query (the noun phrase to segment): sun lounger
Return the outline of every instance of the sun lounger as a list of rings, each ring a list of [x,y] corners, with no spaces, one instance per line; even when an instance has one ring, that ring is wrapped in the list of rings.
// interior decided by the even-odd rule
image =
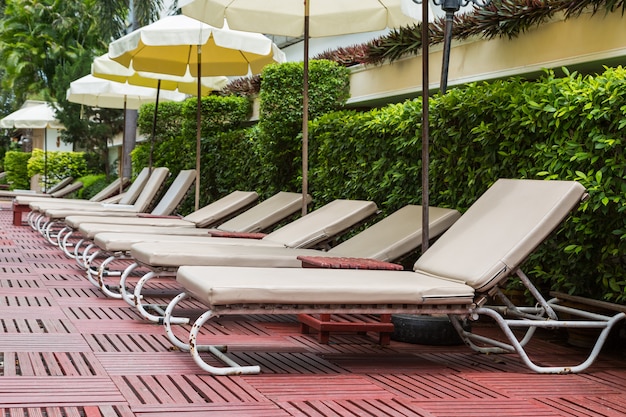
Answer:
[[[59,197],[52,195],[73,183],[73,177],[66,177],[53,186],[49,188],[46,192],[40,192],[33,190],[20,189],[10,190],[0,190],[0,199],[12,199],[18,196],[25,196],[43,198],[49,199],[50,198]]]
[[[94,243],[101,251],[109,256],[96,267],[94,262],[96,254],[92,254],[88,262],[87,274],[90,281],[103,290],[108,296],[120,298],[121,294],[112,292],[104,281],[107,271],[108,265],[113,261],[127,255],[134,243],[145,242],[163,242],[170,246],[182,244],[182,242],[199,244],[210,241],[212,245],[264,246],[303,248],[320,246],[336,238],[341,234],[361,223],[377,213],[377,206],[373,202],[357,200],[335,200],[320,208],[268,234],[252,233],[228,233],[228,237],[215,237],[219,231],[207,232],[205,236],[188,236],[153,234],[117,233],[99,233],[94,236]]]
[[[40,220],[36,222],[36,229],[52,244],[59,244],[55,240],[55,233],[52,231],[58,231],[64,227],[63,219],[70,215],[82,214],[97,215],[96,213],[105,213],[110,216],[121,215],[141,213],[147,211],[154,202],[161,190],[165,181],[169,175],[169,169],[162,167],[153,169],[148,180],[133,204],[110,204],[96,203],[93,205],[82,205],[62,207],[44,206],[44,210]]]
[[[546,301],[520,268],[522,263],[547,237],[587,194],[579,183],[567,181],[499,180],[476,201],[416,262],[412,271],[356,270],[302,268],[298,269],[183,266],[178,269],[176,281],[185,289],[168,305],[165,315],[165,324],[168,337],[181,349],[190,350],[193,359],[203,370],[216,375],[251,374],[260,372],[260,366],[241,366],[224,354],[225,346],[200,345],[197,335],[207,321],[220,315],[241,314],[305,314],[336,313],[447,315],[465,342],[478,352],[493,353],[516,352],[531,370],[543,373],[566,373],[583,371],[593,362],[613,325],[625,317],[624,313],[604,316],[564,307],[555,299]],[[528,356],[525,347],[537,328],[564,328],[569,327],[589,327],[603,329],[595,346],[586,360],[574,366],[536,365]],[[515,274],[538,301],[535,307],[517,307],[513,305],[500,309],[486,306],[489,296],[498,292],[498,285]],[[208,310],[192,324],[188,339],[181,341],[172,330],[170,319],[178,304],[189,296],[207,306]],[[504,340],[498,340],[463,329],[461,319],[475,320],[482,316],[492,318],[504,333]],[[227,367],[216,367],[205,361],[200,352],[207,352],[226,363]],[[557,312],[573,312],[583,320],[558,320]],[[523,337],[518,339],[512,329],[525,329]]]
[[[112,223],[124,223],[124,219],[129,223],[135,221],[140,221],[143,215],[147,218],[155,218],[172,217],[177,218],[181,217],[172,215],[181,203],[189,191],[196,178],[196,173],[195,169],[181,170],[166,192],[160,199],[158,203],[149,214],[132,212],[111,212],[107,211],[97,212],[89,212],[85,215],[80,216],[72,215],[64,217],[64,226],[60,229],[56,235],[56,242],[67,255],[71,257],[71,253],[65,249],[75,229],[75,222],[69,222],[67,217],[86,217],[91,221],[103,224]]]
[[[46,200],[24,196],[18,196],[13,200],[13,210],[30,211],[27,219],[30,226],[33,230],[38,230],[38,224],[48,208],[61,208],[82,207],[86,206],[93,207],[101,207],[105,204],[110,204],[131,205],[136,201],[149,178],[151,172],[149,168],[144,168],[138,175],[120,199],[114,202],[108,201],[114,189],[109,186],[105,188],[104,193],[99,193],[93,198],[88,200],[74,199],[61,201],[45,199]],[[108,196],[100,200],[103,194]]]
[[[297,256],[318,256],[338,258],[349,257],[358,257],[384,261],[395,261],[414,251],[421,245],[422,226],[422,206],[408,205],[395,212],[350,238],[326,251],[315,249],[302,249],[268,246],[255,247],[234,245],[211,245],[210,241],[205,244],[180,242],[175,245],[170,245],[163,242],[146,242],[132,245],[130,255],[136,262],[125,271],[120,282],[121,293],[126,301],[137,307],[143,318],[154,322],[162,321],[162,309],[146,303],[142,291],[148,282],[155,278],[174,277],[179,265],[228,266],[244,266],[298,268],[302,265]],[[431,237],[436,237],[451,226],[461,216],[457,210],[432,207],[429,211],[429,229]],[[125,279],[138,265],[149,270],[137,283],[131,296],[126,286]],[[148,310],[158,312],[159,316],[149,312]]]
[[[76,258],[80,266],[85,267],[90,251],[94,245],[92,241],[97,233],[107,232],[147,234],[164,234],[198,236],[205,236],[211,232],[227,232],[250,233],[263,232],[283,220],[296,213],[302,206],[302,195],[298,193],[280,192],[258,204],[252,207],[259,195],[255,192],[235,191],[230,194],[182,218],[161,218],[119,219],[120,223],[104,225],[100,223],[91,223],[92,218],[85,216],[69,216],[64,220],[67,226],[78,230],[81,240],[74,248],[73,254],[69,254],[64,241],[61,245],[68,256]],[[92,242],[82,249],[83,241]],[[307,195],[307,204],[311,203],[311,197]],[[212,225],[217,227],[209,229]]]

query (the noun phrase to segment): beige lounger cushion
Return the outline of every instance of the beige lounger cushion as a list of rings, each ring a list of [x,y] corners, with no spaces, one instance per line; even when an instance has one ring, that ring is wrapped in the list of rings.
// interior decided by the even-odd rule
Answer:
[[[55,208],[72,207],[76,205],[90,205],[94,206],[102,203],[86,200],[73,199],[60,201],[47,199],[43,201],[40,199],[30,198],[25,196],[16,198],[14,203],[22,205],[28,204],[32,210],[36,211],[43,212],[48,208]],[[144,168],[130,186],[118,203],[124,205],[129,205],[135,202],[141,191],[145,185],[150,175],[150,171],[148,168]]]
[[[388,273],[381,279],[380,271],[357,270],[283,269],[264,268],[183,266],[178,270],[177,281],[184,287],[185,291],[208,306],[234,304],[344,304],[434,304],[454,302],[459,303],[471,302],[474,292],[472,288],[464,284],[419,274],[408,271],[383,271]],[[297,280],[292,274],[297,271]]]
[[[569,181],[516,180],[500,179],[468,209],[458,221],[416,262],[414,269],[425,274],[457,280],[480,290],[488,286],[502,275],[507,275],[523,261],[550,234],[581,200],[586,190],[580,183]]]
[[[107,232],[130,233],[206,235],[208,228],[200,233],[194,231],[182,232],[179,227],[194,228],[196,224],[186,220],[189,216],[179,219],[143,219],[139,220],[127,219],[112,219],[115,224],[103,225],[89,222],[90,216],[70,216],[65,218],[66,225],[79,230],[83,237],[91,239],[98,233]],[[230,220],[218,226],[218,230],[237,232],[256,232],[264,230],[300,209],[302,204],[301,194],[285,192],[281,192],[239,214]],[[207,220],[213,222],[241,209],[241,204],[251,205],[251,196],[257,193],[245,193],[237,191],[237,195],[242,197],[241,201],[232,200],[231,205],[227,207],[222,204],[215,206],[213,213],[206,210]],[[176,230],[163,230],[174,227]]]
[[[339,303],[355,304],[370,303],[425,303],[438,302],[451,297],[471,297],[475,290],[485,290],[515,270],[531,251],[549,235],[584,197],[585,189],[579,183],[567,181],[499,180],[482,195],[455,224],[448,229],[415,264],[416,272],[319,269],[294,269],[194,266],[182,266],[178,269],[177,280],[188,293],[209,306],[244,303],[258,304],[269,303],[281,304],[306,303],[310,304]]]
[[[312,212],[267,235],[263,240],[269,242],[273,242],[282,246],[295,248],[312,246],[329,238],[336,235],[375,214],[378,208],[374,202],[358,200],[335,200]],[[311,233],[315,225],[319,226],[315,232]]]
[[[210,237],[210,230],[205,228],[197,228],[190,224],[179,219],[138,219],[136,220],[147,220],[138,224],[110,224],[107,232],[107,224],[101,223],[81,223],[78,229],[80,236],[85,239],[94,240],[97,235],[104,234],[111,236],[115,234],[120,235],[120,240],[130,242],[141,240],[142,236],[137,235],[156,235],[161,236],[157,239],[162,242],[166,236],[175,235],[198,236]],[[152,220],[165,220],[165,222],[157,222]]]
[[[171,235],[179,235],[183,234],[192,236],[207,235],[209,229],[193,230],[195,224],[183,219],[140,219],[134,220],[121,218],[119,223],[113,224],[104,225],[95,223],[83,223],[91,218],[87,216],[70,216],[65,219],[66,225],[78,229],[83,237],[91,239],[98,233],[108,232],[123,233],[141,233]],[[218,230],[237,232],[256,232],[267,228],[299,210],[302,204],[301,194],[286,192],[280,192],[257,205],[250,208],[217,227]],[[250,205],[251,198],[255,193],[234,192],[243,198],[238,202],[233,199],[228,207],[222,204],[215,206],[213,213],[205,211],[208,217],[207,221],[214,221],[240,209],[242,204]],[[180,230],[183,226],[188,230]],[[311,201],[309,196],[307,201]]]
[[[94,213],[113,213],[110,215],[121,212],[134,212],[136,213],[145,212],[159,191],[163,183],[169,174],[169,169],[161,167],[159,168],[154,168],[144,188],[134,204],[130,205],[122,204],[102,204],[98,207],[87,206],[83,207],[76,206],[65,209],[59,208],[46,209],[45,214],[48,218],[53,219],[64,218],[71,215],[83,215],[81,214],[98,215]]]
[[[229,232],[245,232],[252,233],[261,232],[298,211],[302,206],[302,193],[285,192],[281,191],[251,208],[231,219],[219,225],[216,229]],[[306,195],[306,202],[307,206],[312,200],[311,195]]]
[[[301,267],[301,262],[297,260],[297,256],[357,257],[388,261],[395,260],[418,247],[421,243],[422,220],[422,206],[409,205],[402,208],[349,239],[326,252],[320,250],[271,247],[224,245],[211,245],[212,240],[202,243],[178,242],[174,245],[164,242],[145,242],[132,245],[130,254],[136,261],[145,265],[160,267],[177,267],[181,265],[231,266],[284,267]],[[457,210],[437,208],[431,208],[429,212],[430,236],[434,237],[440,234],[458,219],[460,215]]]
[[[422,206],[416,205],[407,205],[349,239],[332,248],[329,252],[334,256],[356,257],[369,258],[384,261],[396,260],[421,245],[422,233]],[[449,228],[461,215],[457,210],[434,207],[429,207],[429,237],[433,238],[439,235]]]
[[[234,191],[226,196],[184,217],[184,220],[194,223],[198,227],[207,227],[223,219],[225,216],[237,211],[242,210],[254,203],[258,198],[257,192],[239,191]]]
[[[269,234],[261,240],[251,239],[210,237],[211,244],[220,245],[273,246],[276,247],[295,247],[312,246],[351,227],[373,215],[377,209],[376,204],[368,201],[354,200],[335,200],[305,216],[294,221]],[[168,243],[189,241],[191,243],[204,243],[203,237],[194,237],[176,236],[155,234],[111,233],[97,233],[94,237],[94,242],[99,248],[109,251],[129,251],[132,244],[145,241],[152,242],[162,241]]]

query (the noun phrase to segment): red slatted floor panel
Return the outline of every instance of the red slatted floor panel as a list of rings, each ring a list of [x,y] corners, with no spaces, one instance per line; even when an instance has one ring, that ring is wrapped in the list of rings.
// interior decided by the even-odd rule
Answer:
[[[529,372],[515,355],[477,355],[464,346],[418,346],[395,342],[385,348],[377,344],[377,335],[333,334],[329,344],[318,344],[316,335],[300,335],[298,321],[292,316],[257,315],[222,318],[203,329],[200,338],[204,341],[229,344],[229,354],[241,362],[261,364],[262,374],[249,376],[213,377],[201,372],[188,354],[171,348],[161,326],[140,320],[134,309],[120,300],[108,299],[85,279],[84,271],[27,227],[13,227],[9,204],[3,203],[0,218],[0,417],[67,417],[324,416],[406,416],[429,417],[486,416],[626,416],[626,352],[606,352],[588,373],[577,375],[539,375]],[[533,343],[532,352],[546,362],[580,357],[578,350],[564,346],[559,339],[546,338]],[[156,290],[165,291],[177,288],[172,280],[154,280]],[[180,326],[176,331],[183,335],[189,326]],[[198,306],[190,303],[187,310]]]

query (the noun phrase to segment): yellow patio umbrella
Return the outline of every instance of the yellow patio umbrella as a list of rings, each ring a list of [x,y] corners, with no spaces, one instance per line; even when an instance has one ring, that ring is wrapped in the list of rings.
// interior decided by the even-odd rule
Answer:
[[[228,78],[224,76],[207,77],[203,77],[200,86],[198,86],[197,79],[189,74],[182,76],[177,76],[168,74],[144,72],[138,72],[119,63],[109,58],[108,53],[94,59],[91,70],[93,76],[107,80],[142,87],[146,87],[155,89],[157,93],[155,103],[151,136],[149,160],[149,167],[152,168],[152,164],[160,94],[161,90],[172,91],[176,94],[182,93],[190,95],[196,95],[200,87],[202,96],[207,95],[216,90],[220,90],[226,86],[228,82]]]
[[[109,44],[109,58],[138,72],[160,73],[178,76],[190,75],[199,78],[206,76],[243,76],[259,73],[265,65],[274,62],[284,62],[285,56],[273,42],[262,34],[237,31],[226,28],[216,28],[200,21],[184,16],[170,16],[143,27]],[[195,207],[199,208],[200,173],[201,115],[201,90],[198,84],[196,163],[197,173]]]
[[[403,13],[400,0],[224,0],[179,0],[178,4],[184,14],[220,28],[225,19],[230,28],[240,30],[292,37],[303,37],[304,41],[303,117],[302,124],[302,194],[308,193],[308,78],[309,38],[326,37],[382,30],[386,28],[395,28],[417,23],[420,19],[415,19]],[[306,215],[307,207],[303,203],[302,214]]]
[[[162,73],[158,73],[143,71],[139,72],[125,66],[109,58],[108,53],[94,59],[91,69],[91,74],[96,77],[118,82],[138,86],[154,88],[162,90],[175,91],[190,95],[197,95],[197,78],[189,74],[178,76]],[[228,83],[229,79],[224,76],[216,76],[212,77],[203,77],[201,84],[201,93],[204,97],[214,91],[223,89]]]

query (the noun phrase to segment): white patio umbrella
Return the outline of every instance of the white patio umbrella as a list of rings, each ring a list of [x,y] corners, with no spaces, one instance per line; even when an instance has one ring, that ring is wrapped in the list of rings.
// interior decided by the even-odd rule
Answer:
[[[189,75],[199,78],[206,76],[243,76],[260,72],[265,65],[274,62],[284,62],[285,56],[270,39],[260,34],[231,30],[227,28],[219,29],[185,16],[170,16],[143,27],[109,44],[109,58],[138,72],[160,73],[179,76]],[[198,83],[196,163],[197,172],[195,205],[197,210],[199,204],[200,176],[201,110],[201,91]]]
[[[56,111],[49,103],[43,102],[33,101],[31,102],[26,102],[22,108],[8,115],[0,120],[0,127],[12,129],[44,129],[44,177],[47,177],[47,128],[57,129],[61,129],[65,127],[57,120],[55,115]],[[47,191],[47,181],[44,181],[44,191]]]
[[[162,93],[156,88],[136,86],[96,77],[92,75],[87,75],[69,83],[70,87],[66,90],[66,97],[68,101],[93,107],[120,109],[138,109],[144,104],[158,102],[159,97],[166,101],[183,101],[186,97],[186,95],[177,91],[163,91]],[[152,164],[152,148],[154,140],[154,134],[151,138],[150,168]],[[120,165],[120,170],[124,165],[124,159]],[[124,133],[122,141],[126,140]],[[121,158],[125,158],[124,152]],[[155,120],[156,118],[156,108],[155,110]],[[125,149],[124,145],[121,149]]]
[[[71,102],[95,107],[121,109],[139,109],[143,104],[155,102],[159,93],[160,99],[167,101],[183,101],[186,97],[186,95],[177,91],[167,91],[159,92],[156,88],[136,86],[96,77],[92,75],[87,75],[70,83],[70,86],[67,90],[66,95],[67,100]]]
[[[230,28],[240,30],[292,37],[304,37],[303,119],[302,124],[302,191],[305,195],[308,191],[308,78],[309,38],[343,35],[382,30],[386,28],[396,28],[417,23],[420,19],[415,19],[402,13],[400,0],[227,0],[178,0],[184,15],[190,16],[216,26],[220,27],[225,18]],[[306,214],[306,204],[302,204],[302,215]]]

